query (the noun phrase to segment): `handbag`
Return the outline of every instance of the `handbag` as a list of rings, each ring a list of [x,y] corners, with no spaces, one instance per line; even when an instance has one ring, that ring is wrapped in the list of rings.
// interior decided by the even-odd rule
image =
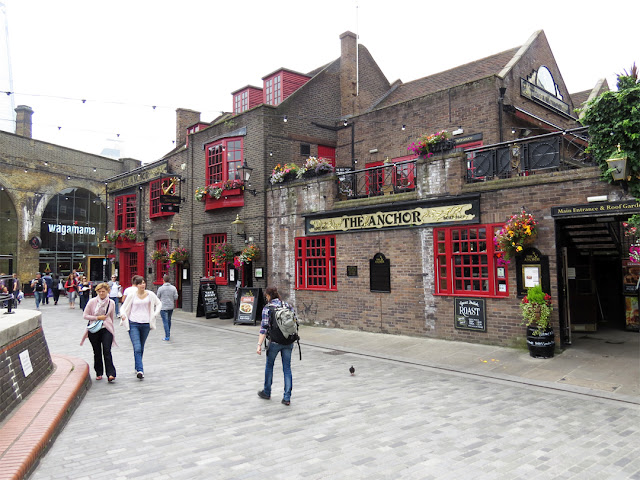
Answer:
[[[87,328],[90,333],[96,333],[101,329],[103,328],[103,320],[96,320],[96,321],[87,325]],[[110,303],[107,303],[107,307],[104,315],[107,315],[109,308]]]

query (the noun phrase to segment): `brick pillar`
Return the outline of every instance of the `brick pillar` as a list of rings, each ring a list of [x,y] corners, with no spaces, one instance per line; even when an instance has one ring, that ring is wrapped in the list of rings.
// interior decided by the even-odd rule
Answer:
[[[341,114],[343,116],[357,114],[357,35],[349,31],[340,35],[341,44],[340,73]]]
[[[199,122],[200,122],[200,112],[195,111],[187,109],[179,108],[176,111],[176,146],[182,145],[186,143],[187,133],[187,128]]]
[[[29,138],[32,138],[32,120],[33,110],[28,106],[20,105],[15,108],[16,116],[16,129],[15,133],[18,135]]]

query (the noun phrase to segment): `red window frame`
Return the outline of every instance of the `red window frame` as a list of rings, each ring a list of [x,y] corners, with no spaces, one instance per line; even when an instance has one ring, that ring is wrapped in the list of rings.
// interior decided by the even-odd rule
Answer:
[[[171,182],[171,177],[167,177],[150,182],[149,186],[150,194],[150,218],[170,216],[176,214],[173,212],[161,212],[160,195],[164,194],[164,190]],[[175,195],[176,188],[175,183],[167,193],[169,195]]]
[[[204,269],[205,277],[215,277],[217,283],[219,282],[228,283],[228,274],[227,263],[219,264],[215,264],[212,259],[213,249],[216,244],[226,243],[227,239],[227,235],[223,233],[221,234],[208,234],[204,236]]]
[[[321,236],[297,237],[295,241],[296,289],[306,290],[337,291],[336,249],[337,251],[335,235]]]
[[[136,195],[124,195],[115,198],[114,202],[115,206],[114,210],[115,212],[115,230],[136,229],[136,214],[137,212]]]
[[[206,177],[207,185],[219,185],[228,180],[241,180],[239,169],[243,161],[243,137],[232,137],[205,146],[206,158]]]
[[[507,268],[498,266],[493,238],[496,231],[502,228],[503,224],[475,224],[449,227],[433,228],[434,248],[435,295],[461,295],[475,297],[492,297],[496,298],[507,297],[509,293],[507,273]]]
[[[159,260],[156,260],[156,279],[154,284],[164,284],[163,276],[169,272],[169,267],[168,262],[163,262]],[[156,250],[160,250],[160,249],[164,248],[169,252],[169,239],[160,240],[156,241]]]

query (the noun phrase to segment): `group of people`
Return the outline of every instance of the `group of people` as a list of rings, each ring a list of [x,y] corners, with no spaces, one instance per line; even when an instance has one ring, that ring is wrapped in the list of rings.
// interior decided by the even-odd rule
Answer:
[[[146,289],[146,282],[142,276],[137,275],[132,278],[132,285],[122,293],[115,277],[108,283],[104,282],[97,285],[95,289],[97,296],[89,300],[84,311],[84,317],[88,322],[87,327],[93,327],[96,322],[99,328],[94,332],[86,327],[80,345],[88,338],[92,346],[94,355],[94,369],[96,373],[96,380],[102,380],[105,370],[109,382],[113,382],[117,376],[111,352],[112,346],[116,346],[114,324],[114,318],[120,316],[120,325],[125,327],[132,343],[134,354],[134,365],[136,377],[142,381],[144,377],[143,354],[146,341],[150,331],[156,328],[156,316],[161,315],[165,330],[165,340],[170,341],[171,317],[178,294],[177,289],[169,281],[169,275],[163,277],[164,284],[158,289],[158,294]]]
[[[17,274],[13,273],[11,278],[4,278],[7,276],[3,273],[0,273],[0,277],[3,278],[0,282],[0,292],[8,297],[8,299],[4,301],[2,307],[5,308],[16,308],[24,297],[24,295],[20,288],[20,283]]]

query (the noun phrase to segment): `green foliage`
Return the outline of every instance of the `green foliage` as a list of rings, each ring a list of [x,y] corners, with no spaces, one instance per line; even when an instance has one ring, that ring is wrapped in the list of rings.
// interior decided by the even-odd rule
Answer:
[[[581,121],[584,125],[588,125],[590,138],[589,145],[587,152],[591,154],[601,169],[601,175],[603,179],[611,183],[613,180],[606,160],[613,157],[626,155],[630,178],[628,183],[630,193],[640,199],[640,84],[638,80],[638,71],[634,64],[629,74],[618,76],[618,91],[611,91],[605,92],[587,104],[584,109],[585,114]],[[622,152],[618,154],[618,143]]]
[[[545,294],[542,289],[542,285],[537,285],[532,287],[527,290],[527,298],[530,303],[536,303],[541,304],[545,303]]]

